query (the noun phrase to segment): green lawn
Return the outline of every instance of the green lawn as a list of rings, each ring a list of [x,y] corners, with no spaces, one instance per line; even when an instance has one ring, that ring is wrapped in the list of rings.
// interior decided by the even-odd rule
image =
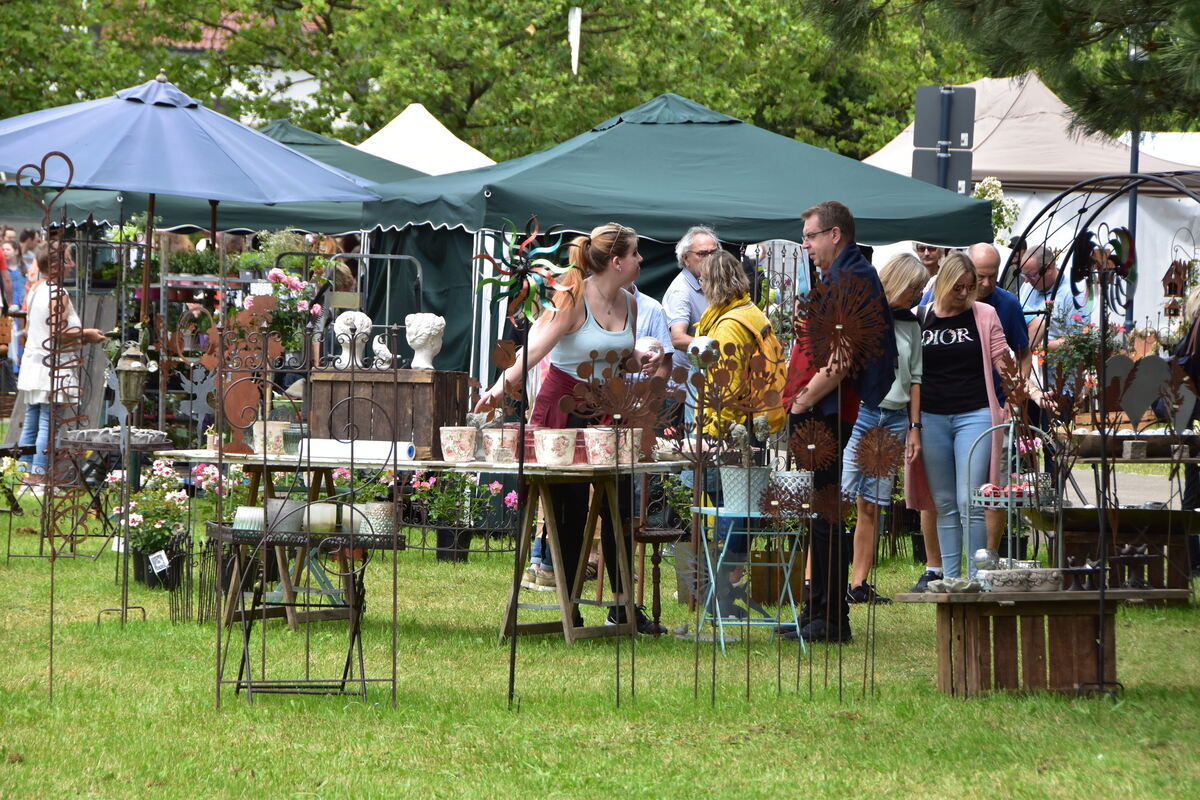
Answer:
[[[1126,686],[1122,700],[995,696],[968,702],[944,697],[935,688],[933,607],[895,604],[878,608],[873,641],[861,606],[853,608],[856,641],[841,649],[843,697],[837,697],[838,649],[817,648],[811,661],[755,632],[749,653],[750,699],[746,700],[746,648],[732,644],[726,656],[671,637],[638,640],[636,699],[624,689],[619,709],[614,697],[614,640],[588,641],[569,647],[551,636],[520,640],[516,711],[506,708],[507,650],[496,638],[511,562],[506,557],[476,558],[466,565],[439,564],[429,555],[409,551],[399,557],[399,689],[396,708],[383,688],[371,688],[367,704],[345,697],[259,696],[251,707],[228,690],[215,705],[214,626],[169,623],[166,593],[133,586],[132,600],[148,609],[149,620],[121,628],[111,617],[96,625],[96,611],[118,601],[113,555],[56,562],[55,696],[51,702],[47,687],[49,563],[25,558],[0,565],[7,596],[0,614],[0,797],[440,797],[539,798],[624,796],[841,797],[1195,797],[1200,790],[1200,611],[1189,609],[1122,609],[1117,625],[1120,677]],[[324,622],[296,634],[274,621],[268,629],[269,671],[280,676],[309,647],[318,666],[335,663],[344,645],[344,623]],[[381,559],[370,575],[364,651],[372,676],[389,671],[390,566]],[[907,588],[920,570],[897,558],[880,568],[877,583],[888,594]],[[687,608],[670,600],[674,580],[664,580],[666,622],[675,626],[690,619]],[[863,660],[874,646],[876,696],[862,698]],[[37,539],[15,534],[15,548],[29,551]],[[624,642],[622,675],[629,678],[628,642]]]

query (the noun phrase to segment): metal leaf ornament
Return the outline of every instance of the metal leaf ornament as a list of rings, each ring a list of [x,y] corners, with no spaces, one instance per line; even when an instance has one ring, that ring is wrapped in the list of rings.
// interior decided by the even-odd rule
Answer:
[[[1121,227],[1113,230],[1109,242],[1110,251],[1107,260],[1107,266],[1115,271],[1121,278],[1132,281],[1136,281],[1136,250],[1133,238],[1127,228]]]
[[[515,323],[518,315],[531,322],[544,310],[557,312],[552,300],[554,293],[570,289],[558,280],[571,269],[577,269],[574,265],[563,267],[556,265],[550,258],[559,251],[563,235],[559,233],[553,243],[542,247],[533,247],[539,236],[554,237],[557,228],[551,228],[543,234],[539,231],[537,216],[532,216],[526,226],[523,237],[511,221],[505,220],[509,228],[506,244],[497,255],[482,253],[475,256],[473,260],[486,260],[501,277],[483,279],[479,284],[480,289],[490,285],[497,286],[499,297],[508,299],[507,317]]]
[[[892,476],[900,465],[904,451],[904,441],[898,436],[883,426],[877,426],[867,430],[858,442],[855,455],[858,466],[865,476],[881,479]]]

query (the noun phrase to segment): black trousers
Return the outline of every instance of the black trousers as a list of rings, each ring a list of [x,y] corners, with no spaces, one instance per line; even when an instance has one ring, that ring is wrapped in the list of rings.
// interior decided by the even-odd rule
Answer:
[[[848,569],[853,550],[853,535],[840,520],[833,524],[822,516],[812,520],[810,548],[812,569],[807,613],[803,622],[822,620],[836,631],[849,630],[849,605],[847,601]],[[838,442],[838,454],[829,465],[815,471],[813,477],[813,492],[833,487],[840,492],[840,476],[841,454],[849,440],[854,425],[835,415],[825,415],[815,410],[802,414],[791,414],[789,418],[790,430],[811,419],[824,426]],[[805,465],[799,463],[798,468],[804,469]]]

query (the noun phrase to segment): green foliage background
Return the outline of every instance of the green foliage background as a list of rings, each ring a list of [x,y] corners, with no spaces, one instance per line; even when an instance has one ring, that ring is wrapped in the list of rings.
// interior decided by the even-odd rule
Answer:
[[[858,158],[880,148],[909,121],[917,84],[973,80],[983,73],[964,45],[928,35],[922,22],[899,17],[854,48],[838,47],[799,11],[808,4],[770,0],[699,2],[695,0],[619,0],[540,2],[533,0],[113,0],[84,4],[11,0],[0,4],[0,43],[8,60],[7,79],[0,89],[0,115],[7,116],[104,95],[153,77],[161,67],[179,87],[226,114],[267,119],[289,116],[300,126],[357,142],[387,122],[411,102],[420,102],[461,137],[500,161],[556,144],[662,92],[672,91],[779,133]],[[584,11],[579,75],[571,75],[566,29],[568,8],[578,3]],[[282,95],[288,81],[318,87],[309,106]],[[223,49],[201,49],[216,32],[223,38]]]

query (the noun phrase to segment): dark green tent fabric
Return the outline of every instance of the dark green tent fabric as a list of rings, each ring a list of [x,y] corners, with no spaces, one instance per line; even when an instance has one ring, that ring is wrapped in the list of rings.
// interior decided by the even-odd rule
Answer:
[[[425,176],[422,172],[373,155],[337,140],[303,129],[286,120],[276,120],[259,129],[264,134],[312,158],[375,183],[385,183]]]
[[[248,231],[288,228],[317,233],[337,234],[361,230],[361,203],[293,203],[271,206],[244,203],[224,202],[218,206],[218,227],[225,231]],[[300,128],[287,121],[270,122],[260,132],[310,157],[375,183],[392,182],[425,175],[419,171],[379,158],[338,141]],[[69,221],[82,223],[90,214],[97,223],[114,225],[146,209],[147,195],[138,193],[121,193],[97,190],[69,190],[61,200]],[[156,216],[161,217],[164,228],[196,228],[207,230],[210,225],[210,208],[206,200],[160,195],[156,199]]]
[[[489,167],[371,187],[384,199],[364,204],[364,227],[400,228],[422,224],[471,230],[504,228],[506,218],[520,225],[535,213],[544,225],[557,224],[584,231],[612,219],[635,227],[640,235],[662,241],[674,241],[692,224],[711,224],[724,241],[744,243],[783,238],[799,241],[802,229],[800,211],[823,200],[841,200],[855,214],[859,242],[880,244],[909,239],[963,245],[991,239],[990,205],[771,133],[670,93],[599,124],[593,129],[555,147]]]

